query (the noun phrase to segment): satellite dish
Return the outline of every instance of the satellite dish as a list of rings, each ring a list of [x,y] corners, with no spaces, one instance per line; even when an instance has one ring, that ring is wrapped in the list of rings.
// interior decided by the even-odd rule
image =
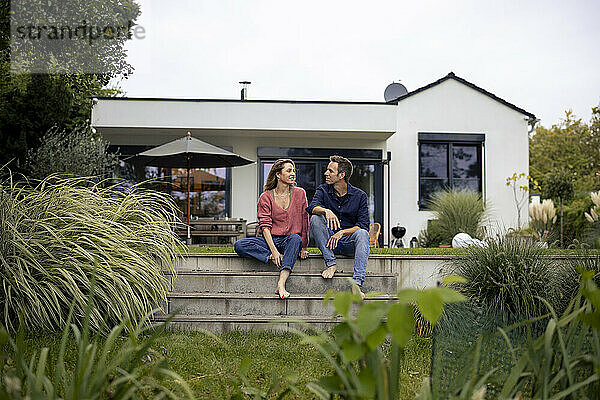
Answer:
[[[387,86],[384,92],[384,97],[386,102],[391,102],[408,93],[408,91],[405,86],[400,83],[394,82]]]

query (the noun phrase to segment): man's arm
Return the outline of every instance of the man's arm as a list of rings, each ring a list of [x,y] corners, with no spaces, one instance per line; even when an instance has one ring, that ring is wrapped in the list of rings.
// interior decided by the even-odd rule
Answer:
[[[321,186],[316,191],[310,204],[307,208],[307,212],[310,214],[320,215],[324,215],[327,221],[327,226],[334,231],[340,229],[341,224],[337,216],[329,209],[325,207],[324,200],[324,192]]]
[[[357,225],[358,227],[369,231],[369,227],[370,223],[368,203],[366,194],[363,193],[360,200],[359,207],[357,211],[358,212]]]
[[[325,208],[321,206],[317,206],[313,208],[313,214],[318,215],[324,215],[326,219],[328,228],[329,228],[333,231],[339,230],[341,227],[341,223],[335,213],[329,209]]]

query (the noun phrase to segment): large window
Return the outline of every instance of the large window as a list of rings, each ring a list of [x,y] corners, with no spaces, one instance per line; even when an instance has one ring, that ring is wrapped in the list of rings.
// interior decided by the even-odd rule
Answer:
[[[268,148],[258,148],[258,153],[260,161],[259,188],[259,194],[263,192],[263,188],[269,171],[277,158],[292,158],[296,166],[296,177],[297,185],[305,189],[309,204],[317,187],[324,182],[324,173],[329,162],[329,155],[338,154],[347,157],[352,161],[354,168],[350,183],[366,192],[368,199],[370,222],[378,222],[383,226],[383,163],[381,162],[382,150],[327,149]]]
[[[484,141],[484,135],[462,134],[441,134],[419,133],[419,210],[428,210],[428,203],[432,195],[436,192],[447,188],[456,189],[468,189],[482,193],[482,149]]]
[[[128,157],[150,148],[146,146],[121,146],[117,149],[126,161],[121,163],[121,167],[117,173],[118,177],[133,185],[145,181],[145,186],[171,195],[181,211],[181,220],[187,220],[187,168],[160,168],[149,166],[145,166],[135,159]],[[191,217],[223,217],[230,216],[230,187],[231,183],[230,172],[231,168],[204,168],[200,169],[190,169],[190,211]]]

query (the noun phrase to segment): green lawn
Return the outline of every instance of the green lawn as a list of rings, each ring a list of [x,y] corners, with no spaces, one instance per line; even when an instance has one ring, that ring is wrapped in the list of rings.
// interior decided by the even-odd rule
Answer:
[[[310,344],[304,344],[294,335],[290,333],[250,332],[237,331],[214,338],[203,333],[187,332],[167,332],[152,346],[156,354],[164,354],[168,360],[170,367],[185,379],[199,399],[227,399],[235,387],[240,364],[245,357],[249,358],[251,365],[248,376],[252,385],[264,389],[268,388],[273,370],[281,374],[296,373],[299,379],[297,386],[302,390],[303,395],[299,397],[293,396],[287,398],[315,398],[304,388],[306,383],[332,372],[322,356]],[[431,352],[431,340],[415,337],[407,345],[401,380],[402,393],[401,398],[413,398],[425,377],[429,375]],[[53,365],[60,342],[60,333],[29,335],[26,339],[27,350],[32,353],[43,347],[51,347],[50,365]],[[73,365],[76,356],[74,346],[67,350],[66,360],[68,365]]]

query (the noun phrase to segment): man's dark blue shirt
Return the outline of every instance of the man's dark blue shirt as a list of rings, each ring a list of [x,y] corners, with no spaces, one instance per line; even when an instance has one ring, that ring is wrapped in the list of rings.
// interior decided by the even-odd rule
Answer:
[[[370,222],[367,196],[364,191],[349,184],[347,194],[341,197],[336,195],[333,185],[323,184],[318,187],[312,200],[306,210],[310,216],[315,206],[319,206],[333,211],[340,221],[341,229],[351,228],[357,226],[368,231]]]

